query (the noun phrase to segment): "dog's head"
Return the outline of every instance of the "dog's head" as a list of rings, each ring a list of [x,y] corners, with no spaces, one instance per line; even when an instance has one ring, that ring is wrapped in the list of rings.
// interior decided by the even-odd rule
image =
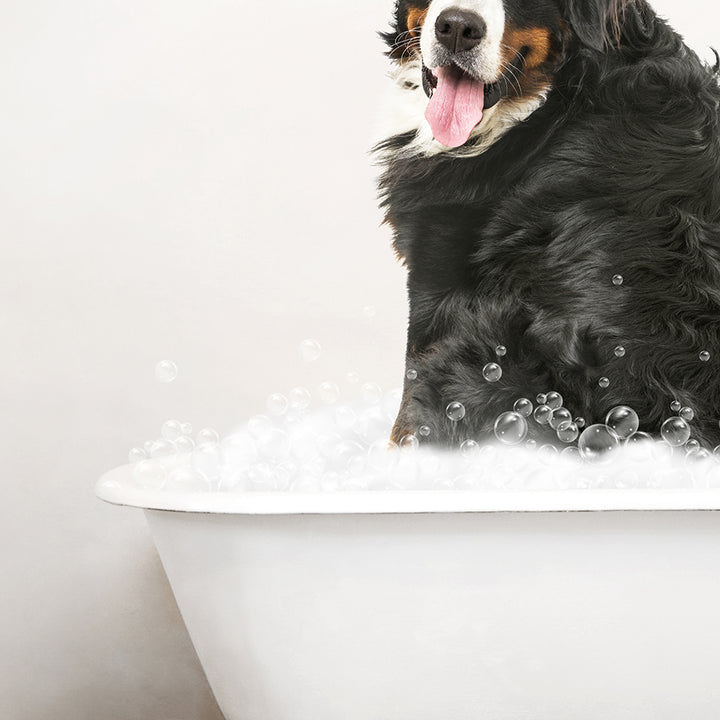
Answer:
[[[582,46],[601,52],[616,42],[624,0],[399,0],[396,5],[393,30],[383,35],[390,47],[389,55],[401,65],[411,66],[419,71],[418,89],[421,85],[426,97],[425,117],[435,140],[447,147],[458,147],[464,144],[497,104],[509,109],[522,106],[535,107],[552,86],[553,74],[563,61],[569,46]]]

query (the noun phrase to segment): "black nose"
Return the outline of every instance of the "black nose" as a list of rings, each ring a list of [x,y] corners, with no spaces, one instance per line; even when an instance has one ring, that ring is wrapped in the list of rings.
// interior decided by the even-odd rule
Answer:
[[[451,7],[445,10],[439,15],[435,24],[435,32],[438,41],[452,53],[469,50],[478,45],[485,35],[487,30],[486,24],[482,17],[474,12],[455,7]]]

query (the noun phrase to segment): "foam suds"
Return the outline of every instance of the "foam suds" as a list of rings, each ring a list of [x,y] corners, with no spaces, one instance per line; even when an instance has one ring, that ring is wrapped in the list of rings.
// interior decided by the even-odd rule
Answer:
[[[322,405],[311,408],[311,392],[305,387],[294,388],[286,395],[276,392],[268,397],[267,414],[254,416],[244,426],[221,439],[215,429],[203,428],[192,438],[189,424],[170,420],[163,425],[162,437],[130,452],[135,481],[141,487],[183,492],[322,492],[408,490],[538,490],[616,488],[720,488],[720,466],[715,456],[690,438],[691,409],[683,408],[667,421],[660,440],[637,431],[639,419],[632,409],[622,405],[609,411],[605,422],[586,427],[583,418],[572,419],[559,394],[552,391],[538,395],[536,408],[528,398],[517,399],[513,409],[500,415],[495,424],[496,444],[480,444],[470,437],[460,441],[456,450],[439,450],[429,444],[423,427],[396,446],[387,441],[400,403],[400,389],[384,394],[375,383],[357,384],[360,398],[340,405],[340,389],[329,380],[318,387],[315,394]],[[563,449],[526,440],[528,421],[553,427]],[[448,403],[448,414],[461,428],[466,409],[458,401]]]

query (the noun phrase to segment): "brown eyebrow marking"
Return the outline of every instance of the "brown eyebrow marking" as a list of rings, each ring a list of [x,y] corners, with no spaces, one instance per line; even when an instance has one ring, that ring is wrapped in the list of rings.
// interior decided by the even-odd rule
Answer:
[[[413,38],[417,37],[424,24],[427,15],[428,9],[426,8],[423,9],[415,7],[411,7],[408,11],[406,21],[409,33]]]
[[[552,54],[553,46],[550,31],[544,28],[518,28],[511,26],[507,26],[503,36],[503,60],[507,63],[512,62],[515,54],[523,48],[529,48],[525,58],[525,67],[529,70],[534,69],[549,59]]]

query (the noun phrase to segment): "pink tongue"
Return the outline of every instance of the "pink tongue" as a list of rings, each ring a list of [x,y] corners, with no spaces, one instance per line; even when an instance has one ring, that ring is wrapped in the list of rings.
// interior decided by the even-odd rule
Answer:
[[[473,79],[468,75],[449,67],[437,68],[437,85],[426,109],[425,116],[430,125],[435,139],[442,144],[449,147],[459,147],[466,142],[474,128],[482,120],[484,99],[484,84]]]

